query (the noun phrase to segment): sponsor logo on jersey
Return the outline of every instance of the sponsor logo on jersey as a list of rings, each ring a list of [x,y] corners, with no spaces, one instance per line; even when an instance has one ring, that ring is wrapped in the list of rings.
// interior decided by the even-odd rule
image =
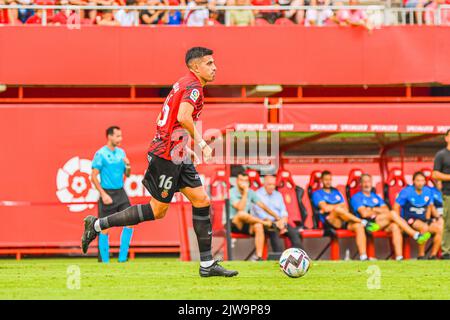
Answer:
[[[191,91],[190,98],[193,102],[196,102],[198,99],[200,95],[200,93],[198,89],[194,89]]]
[[[168,194],[168,190],[164,189],[161,193],[161,197],[164,198],[168,197],[169,193]]]

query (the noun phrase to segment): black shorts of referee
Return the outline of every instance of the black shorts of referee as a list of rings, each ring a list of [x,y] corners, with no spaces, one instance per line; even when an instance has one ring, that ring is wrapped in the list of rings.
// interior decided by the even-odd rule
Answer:
[[[104,189],[105,192],[111,197],[113,202],[107,205],[102,202],[101,196],[99,200],[98,211],[98,217],[101,218],[106,217],[115,213],[123,210],[131,206],[129,199],[124,189],[123,188],[119,189]]]

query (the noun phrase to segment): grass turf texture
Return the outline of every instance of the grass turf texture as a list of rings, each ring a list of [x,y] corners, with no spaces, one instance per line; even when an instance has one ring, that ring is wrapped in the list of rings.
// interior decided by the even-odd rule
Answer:
[[[198,263],[194,262],[185,263],[173,258],[142,258],[123,264],[112,261],[109,265],[101,264],[91,258],[72,258],[67,259],[25,259],[21,261],[9,260],[0,260],[0,299],[209,299],[392,299],[450,299],[450,261],[412,261],[338,262],[324,261],[314,262],[306,277],[295,279],[289,278],[282,273],[275,261],[257,263],[247,262],[224,262],[224,266],[237,269],[241,273],[235,278],[199,278],[198,273]],[[68,266],[79,266],[81,273],[81,288],[77,290],[67,289]],[[381,273],[381,288],[368,290],[367,285],[370,275],[366,270],[373,265],[379,266]]]

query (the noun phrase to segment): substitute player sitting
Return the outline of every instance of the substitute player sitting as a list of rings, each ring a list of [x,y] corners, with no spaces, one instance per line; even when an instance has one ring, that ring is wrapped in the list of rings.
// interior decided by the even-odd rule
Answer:
[[[361,261],[369,260],[368,259],[366,251],[366,238],[365,229],[370,232],[374,232],[379,230],[379,226],[375,223],[357,217],[350,213],[344,201],[344,197],[342,195],[336,188],[332,187],[332,174],[328,171],[323,171],[321,175],[322,188],[314,192],[312,196],[312,201],[314,205],[320,212],[319,218],[325,226],[335,229],[346,229],[355,232],[356,243]]]
[[[231,230],[232,232],[245,234],[255,236],[255,242],[256,254],[250,259],[253,261],[258,261],[262,260],[263,250],[265,242],[265,235],[264,228],[276,229],[286,233],[286,226],[282,218],[262,202],[254,191],[249,188],[249,178],[246,172],[243,171],[238,173],[237,178],[237,184],[235,188],[230,189],[230,208]],[[274,222],[270,219],[261,219],[255,216],[250,213],[253,205],[257,205],[274,219]]]
[[[443,227],[442,223],[434,219],[439,217],[433,217],[433,195],[431,189],[426,186],[426,176],[421,172],[416,172],[413,176],[413,184],[406,187],[401,191],[397,198],[394,206],[394,210],[405,219],[412,228],[422,233],[430,232],[434,236],[433,243],[429,259],[435,259],[440,248],[442,239]],[[418,259],[422,260],[425,259],[425,243],[419,245],[418,252]]]
[[[203,108],[203,87],[215,79],[216,69],[212,50],[201,47],[195,47],[188,50],[185,56],[185,63],[189,71],[174,84],[162,107],[157,123],[156,135],[152,141],[147,155],[149,164],[142,182],[153,198],[146,204],[133,206],[107,217],[98,219],[92,216],[85,217],[85,229],[82,236],[82,249],[85,254],[89,245],[102,230],[114,227],[134,225],[142,222],[164,218],[174,194],[179,191],[191,202],[192,206],[193,225],[197,238],[200,255],[200,267],[199,272],[201,277],[220,276],[230,277],[237,275],[237,271],[227,270],[220,265],[218,261],[213,259],[211,248],[212,236],[212,230],[210,214],[210,201],[194,165],[185,151],[186,137],[190,136],[202,150],[205,161],[210,161],[212,154],[212,150],[202,138],[195,125]]]
[[[409,226],[407,222],[403,219],[394,211],[390,210],[382,198],[373,192],[373,188],[372,177],[368,174],[363,174],[360,179],[361,185],[361,191],[355,194],[351,199],[351,204],[356,216],[378,224],[381,230],[385,229],[392,234],[392,241],[396,258],[396,260],[403,260],[403,242],[402,231],[403,231],[417,241],[418,244],[423,244],[430,238],[431,234],[428,231],[422,234]]]

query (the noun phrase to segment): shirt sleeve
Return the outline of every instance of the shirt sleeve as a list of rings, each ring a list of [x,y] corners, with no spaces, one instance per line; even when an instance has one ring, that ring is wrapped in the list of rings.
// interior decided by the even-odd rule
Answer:
[[[323,200],[320,195],[317,191],[312,194],[312,201],[314,205],[314,206],[318,208],[319,207],[319,203]]]
[[[239,200],[236,193],[236,189],[234,188],[233,187],[230,191],[230,205],[233,206],[236,202],[240,201]]]
[[[377,198],[379,202],[379,205],[380,207],[386,205],[385,201],[378,195],[376,195]]]
[[[407,202],[407,189],[403,189],[399,194],[395,202],[401,206],[404,206]]]
[[[197,103],[201,100],[202,90],[200,86],[196,85],[191,85],[186,87],[186,90],[185,90],[181,99],[181,102],[188,102],[194,106],[197,106]]]
[[[442,172],[443,168],[443,154],[442,152],[438,152],[435,157],[434,161],[434,165],[433,170],[437,171]]]
[[[103,163],[102,162],[102,157],[100,153],[101,152],[96,152],[92,161],[92,168],[101,171]]]
[[[363,204],[360,198],[356,195],[354,195],[351,199],[350,203],[354,211],[357,212],[359,208],[363,206]]]
[[[249,196],[249,201],[254,204],[255,204],[260,201],[260,199],[258,195],[257,196],[256,192],[250,189],[249,188],[248,198]]]

